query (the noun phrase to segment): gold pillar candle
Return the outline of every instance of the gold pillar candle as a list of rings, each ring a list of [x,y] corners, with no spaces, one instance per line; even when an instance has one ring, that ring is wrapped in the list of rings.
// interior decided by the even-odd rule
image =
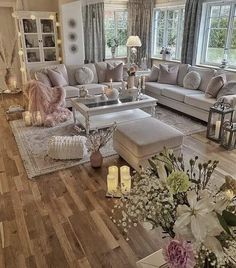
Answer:
[[[108,174],[107,177],[107,192],[110,194],[114,194],[117,190],[117,185],[118,187],[116,176],[115,178],[114,174],[110,175],[112,174]]]
[[[108,174],[110,175],[114,175],[114,176],[117,181],[117,186],[118,184],[118,167],[116,166],[110,166],[108,169]]]
[[[32,116],[30,112],[28,111],[26,111],[26,113],[25,111],[23,115],[25,126],[31,126],[32,122]]]
[[[42,120],[41,113],[38,111],[36,115],[36,124],[37,126],[41,126],[42,124]]]
[[[129,175],[123,175],[121,178],[121,190],[122,194],[129,194],[131,190],[131,176]]]
[[[122,166],[120,169],[120,175],[122,180],[122,177],[126,175],[130,175],[130,167],[126,166]]]

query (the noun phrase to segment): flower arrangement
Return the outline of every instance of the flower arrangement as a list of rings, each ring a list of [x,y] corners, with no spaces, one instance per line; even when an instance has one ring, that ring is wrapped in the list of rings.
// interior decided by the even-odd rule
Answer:
[[[161,55],[171,55],[172,53],[172,51],[170,47],[162,47],[161,51],[160,52]]]
[[[136,65],[131,65],[129,69],[127,71],[128,75],[131,76],[135,76],[136,73],[138,68]]]
[[[119,45],[118,39],[114,38],[109,38],[107,42],[107,46],[110,48],[114,48],[113,47],[117,48]]]
[[[236,209],[235,203],[236,189],[236,181],[230,177],[226,177],[223,185],[215,190],[210,184],[212,175],[218,164],[218,161],[210,161],[203,163],[198,163],[198,157],[189,160],[188,170],[182,154],[178,158],[170,151],[164,149],[163,152],[149,160],[150,167],[133,176],[133,186],[130,194],[128,198],[122,197],[114,206],[112,219],[118,226],[122,227],[124,233],[128,234],[128,229],[143,222],[148,222],[154,228],[160,226],[167,237],[169,241],[163,250],[163,254],[167,263],[170,268],[232,267],[236,264]]]

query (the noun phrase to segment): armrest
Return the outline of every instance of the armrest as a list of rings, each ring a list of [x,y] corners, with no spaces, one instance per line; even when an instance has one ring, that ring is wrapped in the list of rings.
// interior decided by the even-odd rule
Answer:
[[[227,95],[222,97],[218,100],[221,101],[223,100],[225,103],[229,103],[233,108],[236,108],[236,95]]]

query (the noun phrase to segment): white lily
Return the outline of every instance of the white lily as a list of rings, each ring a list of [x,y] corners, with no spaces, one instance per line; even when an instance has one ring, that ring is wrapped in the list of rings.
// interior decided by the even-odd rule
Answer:
[[[220,234],[223,230],[214,211],[214,206],[211,202],[211,200],[206,193],[200,200],[197,200],[197,194],[193,191],[189,191],[187,194],[187,199],[190,206],[184,205],[179,205],[177,208],[177,219],[174,226],[174,233],[178,234],[184,238],[184,239],[194,241],[198,243],[202,243],[207,241],[207,236],[214,237]]]

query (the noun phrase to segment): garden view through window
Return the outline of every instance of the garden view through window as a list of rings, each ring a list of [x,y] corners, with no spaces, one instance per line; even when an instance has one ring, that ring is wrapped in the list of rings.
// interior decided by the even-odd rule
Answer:
[[[163,47],[167,47],[171,48],[172,59],[180,60],[181,56],[182,40],[183,36],[184,18],[184,8],[178,8],[173,9],[156,9],[154,13],[153,39],[153,46],[152,51],[153,57],[161,58],[160,52]]]
[[[234,1],[229,1],[219,4],[209,4],[207,5],[205,25],[205,34],[203,40],[203,44],[202,63],[216,65],[220,66],[225,57],[228,61],[228,65],[236,68],[236,5]]]
[[[111,48],[116,42],[117,46],[115,56],[118,57],[126,57],[127,55],[127,49],[126,44],[128,36],[127,35],[127,24],[128,24],[127,20],[128,14],[127,10],[105,10],[105,26],[106,48],[106,58],[112,58]]]

